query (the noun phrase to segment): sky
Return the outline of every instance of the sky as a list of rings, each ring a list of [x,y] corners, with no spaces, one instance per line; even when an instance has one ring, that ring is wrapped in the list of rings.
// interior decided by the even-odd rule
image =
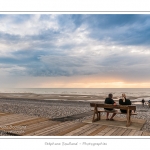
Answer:
[[[0,88],[150,88],[150,14],[0,14]]]

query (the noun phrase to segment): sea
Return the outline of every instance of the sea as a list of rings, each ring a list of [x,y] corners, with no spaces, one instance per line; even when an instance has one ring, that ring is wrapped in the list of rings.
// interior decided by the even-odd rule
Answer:
[[[142,98],[144,98],[147,102],[150,98],[150,88],[0,88],[0,93],[27,93],[44,94],[66,94],[81,95],[93,95],[102,96],[106,96],[110,93],[114,94],[112,95],[117,97],[121,96],[122,93],[126,93],[125,94],[130,97],[135,97],[135,101],[141,101]]]

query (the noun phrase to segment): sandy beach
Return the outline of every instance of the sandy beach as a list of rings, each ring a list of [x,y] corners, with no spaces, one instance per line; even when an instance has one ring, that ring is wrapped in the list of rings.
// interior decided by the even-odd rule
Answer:
[[[74,95],[46,94],[42,94],[22,93],[1,93],[0,96],[0,112],[9,113],[26,114],[31,116],[35,116],[44,117],[52,119],[58,118],[80,114],[85,112],[89,112],[91,109],[89,103],[92,101],[104,100],[104,97],[97,96],[93,95]],[[145,119],[147,120],[145,124],[141,130],[150,132],[150,110],[148,106],[142,107],[142,105],[140,104],[136,104],[137,108],[137,111],[138,115],[134,116],[133,117],[141,119]],[[92,117],[88,115],[83,117],[76,120],[74,121],[82,121],[83,119]],[[126,117],[123,114],[122,117]],[[1,135],[3,135],[2,132]]]

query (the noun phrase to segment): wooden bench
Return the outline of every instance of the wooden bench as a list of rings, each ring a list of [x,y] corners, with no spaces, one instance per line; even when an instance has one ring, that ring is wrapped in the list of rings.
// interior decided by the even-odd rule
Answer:
[[[137,113],[135,113],[136,110],[136,106],[132,105],[118,105],[106,104],[90,103],[90,106],[94,108],[94,110],[92,122],[96,121],[101,120],[101,114],[102,112],[106,112],[120,114],[125,114],[126,116],[127,121],[126,126],[130,126],[131,122],[131,115],[137,115]],[[103,109],[104,110],[98,110],[98,108],[108,108],[115,109],[113,108],[118,109],[127,110],[127,113],[123,113],[120,111],[111,111]],[[95,120],[95,115],[97,115],[97,117]],[[134,113],[132,113],[132,109],[134,111]]]

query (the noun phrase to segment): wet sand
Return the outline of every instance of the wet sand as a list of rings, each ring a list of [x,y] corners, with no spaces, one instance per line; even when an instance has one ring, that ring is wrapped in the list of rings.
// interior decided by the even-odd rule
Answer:
[[[98,100],[106,98],[102,96],[90,95],[82,95],[66,94],[42,94],[26,93],[0,93],[0,98],[4,98],[6,99],[10,98],[11,99],[13,98],[17,99],[15,98],[20,99],[30,99],[45,100]]]
[[[0,99],[28,99],[45,100],[60,100],[77,101],[105,101],[103,100],[107,97],[106,96],[94,95],[85,95],[69,94],[42,94],[26,93],[0,93]],[[138,101],[143,98],[145,97],[149,97],[150,96],[139,97],[141,96],[136,97],[134,96],[133,96],[126,97],[132,101]],[[113,99],[117,101],[119,100],[119,97],[115,97],[114,95]]]

